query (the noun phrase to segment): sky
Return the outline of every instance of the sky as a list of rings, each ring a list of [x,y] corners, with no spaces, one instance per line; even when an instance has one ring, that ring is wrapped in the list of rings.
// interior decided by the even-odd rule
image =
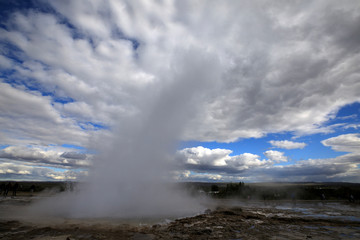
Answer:
[[[72,0],[56,1],[33,0],[29,1],[0,1],[0,180],[63,181],[81,181],[89,176],[93,165],[101,165],[100,153],[108,148],[116,148],[121,142],[134,136],[146,136],[141,156],[146,157],[146,153],[159,145],[159,141],[171,139],[172,143],[166,154],[173,167],[171,177],[178,181],[253,182],[360,182],[360,6],[357,1],[185,1],[122,1]]]

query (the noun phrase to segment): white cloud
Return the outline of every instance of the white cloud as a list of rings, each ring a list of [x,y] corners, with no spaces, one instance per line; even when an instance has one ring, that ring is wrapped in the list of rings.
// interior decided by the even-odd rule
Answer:
[[[176,156],[176,161],[191,170],[201,171],[226,172],[239,172],[244,170],[258,167],[271,165],[273,161],[267,160],[260,160],[258,155],[247,153],[239,154],[241,155],[232,156],[228,155],[233,151],[226,149],[210,149],[199,146],[200,147],[187,148],[177,151]]]
[[[65,17],[74,28],[70,28],[55,15],[33,11],[13,14],[7,30],[1,30],[1,40],[9,42],[20,49],[18,56],[23,62],[14,62],[8,59],[3,49],[1,57],[4,67],[15,70],[14,79],[34,79],[41,91],[51,91],[58,97],[71,97],[75,102],[50,105],[47,97],[37,96],[45,100],[41,104],[48,114],[60,115],[73,120],[103,122],[111,126],[127,117],[136,115],[149,95],[153,95],[164,82],[174,80],[177,71],[186,71],[194,64],[184,65],[184,51],[193,59],[192,52],[203,58],[216,58],[217,68],[198,65],[198,72],[210,71],[217,79],[212,82],[202,82],[206,94],[197,104],[196,113],[187,124],[182,137],[186,139],[200,140],[233,141],[239,138],[260,137],[270,132],[294,131],[298,135],[332,131],[321,124],[328,120],[343,105],[359,100],[360,84],[358,80],[360,54],[355,50],[357,38],[344,36],[353,36],[360,16],[351,3],[341,4],[330,2],[287,3],[285,8],[276,3],[257,3],[211,2],[194,4],[188,1],[176,2],[125,2],[111,1],[107,3],[96,1],[66,1],[49,3],[57,12]],[[135,40],[141,45],[135,50],[130,39]],[[210,83],[216,91],[209,93]],[[34,129],[35,136],[42,129]],[[68,140],[73,138],[60,133]],[[85,142],[84,135],[80,142]],[[342,25],[339,29],[333,27]],[[7,118],[3,121],[12,121]]]
[[[186,170],[186,174],[177,174],[177,175],[176,179],[179,180],[184,181],[203,182],[207,182],[211,181],[216,182],[231,182],[242,181],[243,179],[243,177],[239,176],[233,176],[222,173],[222,174],[201,173],[187,171]]]
[[[360,179],[359,175],[360,171],[357,166],[359,162],[360,156],[358,155],[347,155],[326,159],[311,159],[299,161],[294,164],[282,166],[274,166],[264,169],[254,169],[254,171],[246,173],[246,177],[252,178],[252,175],[256,174],[257,176],[256,181],[319,181],[358,182]]]
[[[360,15],[355,1],[340,2],[332,1],[287,3],[267,2],[237,2],[149,1],[83,1],[53,1],[48,3],[57,14],[32,10],[12,13],[0,33],[0,59],[0,68],[6,72],[0,81],[0,144],[16,146],[66,143],[95,148],[102,142],[128,134],[146,129],[156,129],[149,132],[165,132],[177,139],[186,140],[229,142],[242,138],[258,138],[270,133],[290,131],[300,135],[335,131],[332,127],[324,126],[325,122],[335,116],[340,107],[360,100],[359,64],[360,59],[358,26]],[[224,149],[215,150],[196,148],[182,153],[184,163],[192,167],[229,172],[270,166],[275,151],[268,153],[270,160],[262,160],[256,155],[248,153],[230,157],[231,151]],[[348,136],[343,139],[324,140],[323,144],[337,150],[355,152],[355,148],[343,141],[356,141],[357,136]],[[304,148],[306,144],[286,141],[269,141],[273,146],[287,149]],[[48,155],[37,150],[26,155],[37,154],[38,159],[48,159]],[[112,130],[91,128],[91,123],[102,124]],[[76,160],[78,165],[82,159],[66,159],[64,166]],[[277,154],[278,161],[283,161],[286,157]],[[144,124],[149,118],[153,120],[150,126]],[[51,157],[51,163],[60,158]]]
[[[66,152],[67,149],[59,147],[30,146],[10,146],[0,150],[0,158],[9,161],[14,160],[39,166],[44,166],[60,168],[87,168],[91,166],[93,156],[77,152]]]
[[[230,155],[232,152],[231,150],[223,149],[211,149],[205,148],[201,146],[197,146],[199,147],[187,148],[177,151],[177,156],[179,160],[183,161],[184,164],[200,165],[221,166],[225,166],[226,164],[226,160],[230,159],[229,153]]]
[[[187,180],[192,179],[190,180],[197,181],[201,180],[204,181],[202,180],[211,181],[221,181],[223,180],[223,176],[219,174],[193,174],[189,176],[188,176]]]
[[[282,152],[271,150],[267,150],[269,151],[264,152],[264,155],[271,160],[278,163],[281,162],[287,162],[288,160],[288,159],[285,155],[284,157],[284,153]]]
[[[360,139],[359,134],[344,134],[338,136],[323,140],[321,143],[325,146],[331,147],[333,150],[338,151],[348,152],[355,153],[359,153],[360,151]]]
[[[220,152],[219,149],[214,152],[214,156],[210,156],[212,151],[205,148],[207,154],[205,159],[212,159],[212,161],[202,161],[200,157],[196,158],[197,165],[187,161],[187,157],[195,158],[196,154],[186,155],[189,151],[194,153],[198,150],[205,150],[202,148],[194,148],[184,149],[177,152],[177,161],[181,160],[182,168],[185,170],[176,174],[178,180],[193,181],[246,181],[251,182],[282,181],[286,182],[301,181],[343,181],[356,182],[360,181],[360,170],[357,165],[360,164],[360,155],[357,153],[346,154],[335,158],[323,159],[310,159],[299,161],[286,165],[275,165],[275,163],[287,162],[288,158],[282,152],[270,150],[263,153],[269,160],[260,160],[258,155],[249,153],[245,153],[235,156],[226,156],[226,165],[219,166],[211,165],[219,158],[224,158],[225,154],[219,155],[215,154]],[[227,149],[221,149],[224,154]]]
[[[353,128],[356,129],[360,128],[360,124],[348,124],[344,126],[344,130],[345,129]]]
[[[13,87],[8,84],[0,82],[0,115],[1,133],[5,136],[0,141],[1,144],[16,144],[21,143],[25,144],[34,143],[57,143],[59,144],[70,143],[79,145],[86,144],[87,139],[90,135],[81,129],[74,120],[70,119],[62,118],[61,114],[52,107],[49,97],[40,96],[33,92],[27,92]]]
[[[61,181],[70,180],[82,180],[88,173],[84,170],[79,171],[67,170],[63,171],[62,169],[50,169],[46,167],[33,165],[29,165],[24,163],[14,161],[10,162],[0,160],[0,178],[4,180],[22,180],[22,181],[26,180],[31,181],[31,180],[40,181],[50,181],[63,180]]]
[[[244,153],[239,155],[231,157],[230,159],[226,161],[229,167],[233,168],[239,171],[257,167],[265,166],[273,164],[269,161],[265,160],[260,160],[258,155],[253,154],[249,153]]]
[[[296,142],[285,140],[278,141],[272,140],[268,142],[273,146],[278,148],[289,149],[303,149],[307,144],[303,142]]]

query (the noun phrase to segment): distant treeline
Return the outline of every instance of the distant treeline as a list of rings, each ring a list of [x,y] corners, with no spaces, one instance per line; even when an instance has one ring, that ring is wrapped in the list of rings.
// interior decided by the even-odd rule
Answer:
[[[72,187],[75,183],[71,182],[48,182],[18,181],[0,181],[0,192],[2,192],[4,188],[10,184],[11,187],[15,185],[17,182],[18,186],[17,191],[24,192],[40,192],[46,189],[54,189],[60,191],[64,191]]]
[[[245,184],[243,181],[238,183],[187,183],[188,188],[192,190],[192,192],[196,191],[200,193],[205,193],[216,198],[238,198],[246,200],[254,199],[261,200],[348,200],[352,202],[359,201],[360,199],[360,184],[352,183],[288,183],[290,184],[283,183]]]
[[[229,183],[187,182],[176,184],[177,185],[181,185],[186,189],[193,194],[204,194],[216,198],[235,198],[247,200],[294,200],[348,200],[352,202],[360,202],[360,184],[356,183],[243,183],[245,182]],[[28,192],[40,192],[46,189],[54,189],[58,191],[72,191],[78,183],[74,182],[30,182],[0,181],[0,194],[10,182],[13,187],[17,182],[18,186],[17,191]]]

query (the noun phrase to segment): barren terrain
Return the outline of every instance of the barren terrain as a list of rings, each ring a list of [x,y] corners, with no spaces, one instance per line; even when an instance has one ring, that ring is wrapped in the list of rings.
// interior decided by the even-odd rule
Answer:
[[[215,200],[206,211],[197,215],[179,219],[69,219],[63,218],[43,219],[26,215],[26,207],[30,205],[32,201],[36,201],[38,197],[29,195],[12,197],[0,197],[0,239],[8,240],[29,239],[41,240],[50,239],[54,240],[89,239],[360,239],[360,216],[359,205],[345,202],[329,201],[299,201],[295,202],[287,201],[266,201]]]

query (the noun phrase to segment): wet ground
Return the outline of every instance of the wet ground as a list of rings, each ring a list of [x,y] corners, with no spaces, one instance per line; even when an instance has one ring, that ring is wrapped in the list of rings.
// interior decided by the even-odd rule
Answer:
[[[135,220],[113,219],[48,219],[36,220],[29,216],[23,216],[22,212],[36,197],[22,196],[13,198],[0,198],[0,239],[8,240],[28,239],[43,240],[47,239],[58,240],[103,239],[360,239],[360,205],[343,202],[329,201],[325,202],[313,201],[291,202],[283,201],[273,202],[275,201],[265,202],[259,201],[245,202],[233,200],[223,200],[210,204],[208,210],[201,214],[195,216],[173,220],[165,219],[139,219]]]

